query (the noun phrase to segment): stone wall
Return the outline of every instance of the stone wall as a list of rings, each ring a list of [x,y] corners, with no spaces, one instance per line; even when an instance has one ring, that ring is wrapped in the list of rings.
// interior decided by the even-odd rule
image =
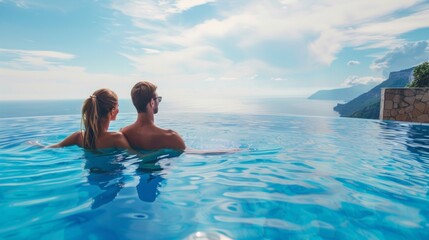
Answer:
[[[381,91],[380,120],[394,120],[401,121],[414,122],[429,123],[429,88],[383,88]]]

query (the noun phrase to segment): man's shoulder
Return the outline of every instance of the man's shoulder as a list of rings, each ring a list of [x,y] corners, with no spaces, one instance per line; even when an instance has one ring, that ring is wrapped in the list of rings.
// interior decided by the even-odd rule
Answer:
[[[162,143],[162,148],[163,148],[183,149],[182,150],[186,148],[185,144],[183,140],[178,133],[170,129],[162,129],[162,131],[159,131],[155,138],[160,143]]]
[[[157,133],[157,135],[163,137],[167,137],[178,136],[178,133],[170,129],[164,129],[158,128]]]

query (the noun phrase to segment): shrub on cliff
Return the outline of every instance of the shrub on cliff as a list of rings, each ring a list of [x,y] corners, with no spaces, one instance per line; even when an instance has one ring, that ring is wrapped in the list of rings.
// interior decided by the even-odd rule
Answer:
[[[415,67],[413,75],[414,75],[414,79],[409,85],[409,87],[429,87],[429,62],[425,62]]]

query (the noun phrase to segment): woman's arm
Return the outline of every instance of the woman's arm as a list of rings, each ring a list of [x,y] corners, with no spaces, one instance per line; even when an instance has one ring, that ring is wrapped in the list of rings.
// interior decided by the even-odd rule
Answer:
[[[83,132],[79,131],[72,134],[59,143],[48,146],[46,147],[49,148],[59,148],[74,145],[79,145],[79,141],[81,137],[82,139],[82,133]]]
[[[67,146],[75,145],[79,145],[79,138],[82,138],[82,132],[79,131],[72,134],[59,143],[47,146],[40,143],[41,142],[35,141],[29,141],[28,143],[32,145],[44,148],[59,148]]]

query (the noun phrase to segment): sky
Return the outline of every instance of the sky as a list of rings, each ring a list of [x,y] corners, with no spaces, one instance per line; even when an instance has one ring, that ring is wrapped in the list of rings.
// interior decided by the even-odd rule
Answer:
[[[306,97],[318,90],[347,87],[359,84],[374,84],[385,80],[390,72],[408,68],[429,60],[429,1],[407,0],[363,0],[359,1],[325,0],[166,0],[159,1],[143,0],[73,0],[0,0],[0,100],[57,99],[79,99],[88,97],[96,89],[109,88],[116,92],[120,98],[129,98],[130,90],[135,83],[142,80],[150,81],[158,85],[158,93],[166,99],[175,100],[202,101],[206,98],[263,97]]]

